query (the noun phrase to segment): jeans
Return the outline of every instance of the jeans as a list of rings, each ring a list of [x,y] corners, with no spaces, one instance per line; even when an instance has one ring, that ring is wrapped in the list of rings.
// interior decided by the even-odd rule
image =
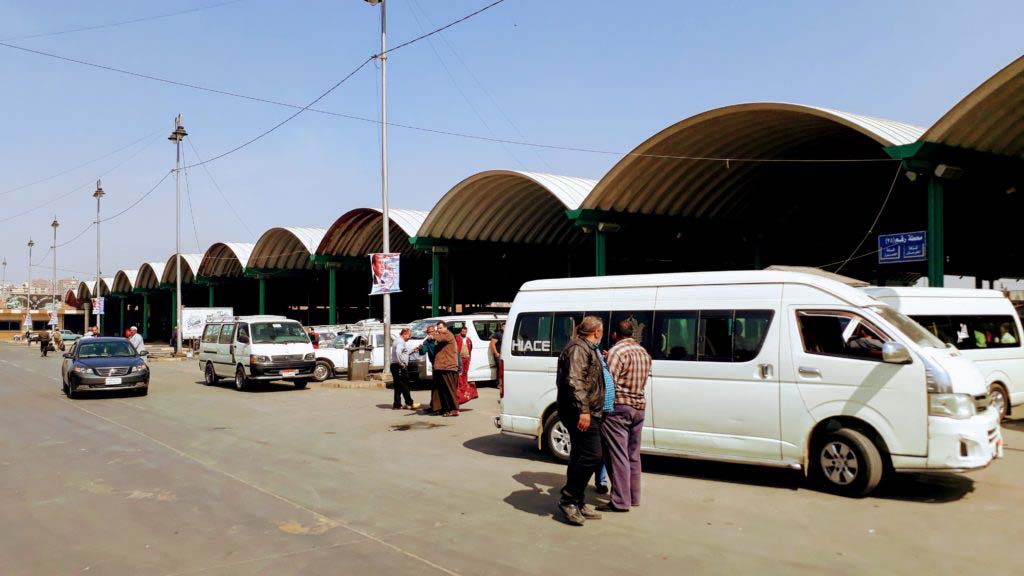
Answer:
[[[393,380],[393,388],[394,394],[393,407],[401,407],[404,398],[404,405],[411,406],[413,402],[410,391],[407,368],[398,363],[391,363],[390,368]]]
[[[591,478],[601,467],[603,455],[602,450],[601,432],[602,424],[601,419],[592,417],[588,430],[584,432],[579,431],[576,418],[562,420],[569,431],[571,444],[566,483],[561,492],[562,502],[580,505],[584,503],[585,490]]]
[[[602,430],[606,461],[612,485],[611,492],[611,503],[615,508],[626,509],[640,504],[641,465],[640,451],[641,435],[646,411],[623,404],[616,404],[613,411],[606,415]]]

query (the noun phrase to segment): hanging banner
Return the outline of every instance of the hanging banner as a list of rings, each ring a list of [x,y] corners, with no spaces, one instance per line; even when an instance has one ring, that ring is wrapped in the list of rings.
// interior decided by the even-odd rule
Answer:
[[[395,293],[400,292],[399,277],[400,279],[400,254],[396,253],[375,253],[369,255],[370,258],[372,281],[371,295],[377,295]]]
[[[58,314],[54,311],[49,311],[48,314],[49,318],[48,323],[51,326],[58,326]]]
[[[105,297],[100,297],[98,298],[93,298],[92,303],[93,313],[97,315],[104,315],[105,313],[104,307],[105,307]]]

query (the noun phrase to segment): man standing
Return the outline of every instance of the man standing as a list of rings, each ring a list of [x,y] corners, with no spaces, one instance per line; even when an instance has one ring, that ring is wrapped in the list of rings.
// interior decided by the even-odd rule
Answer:
[[[411,329],[403,328],[392,346],[390,364],[390,370],[392,375],[394,395],[392,410],[403,409],[415,410],[420,408],[420,404],[412,402],[407,367],[410,353],[408,342],[411,336]]]
[[[605,396],[605,382],[603,360],[598,350],[603,334],[602,320],[595,316],[586,316],[577,329],[577,334],[565,347],[559,356],[556,379],[558,417],[570,433],[570,454],[567,469],[566,485],[562,488],[559,507],[570,524],[583,526],[585,519],[598,519],[602,516],[584,503],[585,491],[591,477],[602,464],[601,426]]]
[[[493,359],[496,366],[500,360],[501,356],[500,352],[503,338],[503,333],[505,329],[505,322],[502,322],[499,329],[492,334],[489,346],[489,350]]]
[[[41,330],[39,337],[41,356],[46,358],[50,342],[50,330]]]
[[[608,369],[614,383],[614,407],[611,413],[606,415],[602,428],[606,462],[611,480],[611,500],[606,506],[600,507],[601,511],[627,512],[629,508],[640,504],[641,463],[640,456],[641,436],[645,414],[645,386],[651,369],[652,361],[650,355],[633,337],[633,325],[624,319],[614,328],[613,337],[614,345],[608,353],[607,361]]]
[[[141,355],[146,349],[143,341],[143,337],[139,334],[136,326],[131,326],[129,330],[129,341],[135,349],[137,353]]]
[[[431,407],[434,412],[447,417],[459,415],[457,396],[459,361],[456,341],[454,336],[448,329],[445,321],[439,321],[433,334],[434,352],[434,360],[433,367],[435,392],[432,396],[432,402]]]
[[[91,326],[82,337],[83,338],[97,337],[99,333],[99,330],[97,326]]]

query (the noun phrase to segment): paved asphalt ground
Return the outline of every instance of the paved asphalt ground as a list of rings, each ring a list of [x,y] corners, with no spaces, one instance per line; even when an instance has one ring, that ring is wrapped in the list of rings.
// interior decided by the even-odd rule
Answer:
[[[660,458],[646,458],[642,507],[574,528],[552,516],[564,470],[521,439],[498,436],[490,421],[497,411],[497,391],[486,388],[457,420],[390,411],[390,391],[265,386],[256,392],[238,393],[228,386],[205,387],[195,362],[155,363],[149,397],[107,396],[70,401],[59,390],[59,357],[42,358],[26,346],[0,345],[0,574],[584,574],[739,573],[798,574],[1020,574],[1024,569],[1015,548],[1024,542],[1024,419],[1006,422],[1007,457],[987,469],[963,477],[900,476],[872,498],[843,499],[807,488],[795,472]]]

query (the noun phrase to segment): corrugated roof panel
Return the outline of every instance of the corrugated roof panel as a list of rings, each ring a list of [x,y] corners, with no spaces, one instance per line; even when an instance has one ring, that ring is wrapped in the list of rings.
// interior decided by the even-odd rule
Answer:
[[[160,283],[165,269],[166,263],[160,262],[158,263],[145,263],[140,267],[138,276],[135,285],[136,288],[152,289],[158,287]]]
[[[206,250],[196,270],[198,276],[215,277],[236,277],[241,276],[254,248],[254,244],[248,243],[215,243]]]
[[[382,250],[382,214],[380,209],[372,208],[361,208],[346,212],[330,227],[317,248],[316,253],[329,256],[350,257],[361,256]],[[407,254],[413,253],[409,238],[415,235],[427,216],[428,212],[396,209],[389,209],[391,225],[390,230],[390,251]]]
[[[182,278],[184,283],[194,282],[194,278],[201,264],[204,254],[181,254],[181,258],[183,262],[184,274]],[[161,283],[171,283],[176,282],[176,261],[175,254],[171,254],[168,259],[161,278]]]
[[[116,293],[125,292],[129,292],[134,289],[138,275],[139,270],[120,270],[115,275],[111,287],[111,291]]]
[[[314,266],[310,257],[316,250],[328,230],[322,228],[294,227],[274,228],[264,233],[256,243],[246,264],[246,268],[305,269],[310,269]]]

